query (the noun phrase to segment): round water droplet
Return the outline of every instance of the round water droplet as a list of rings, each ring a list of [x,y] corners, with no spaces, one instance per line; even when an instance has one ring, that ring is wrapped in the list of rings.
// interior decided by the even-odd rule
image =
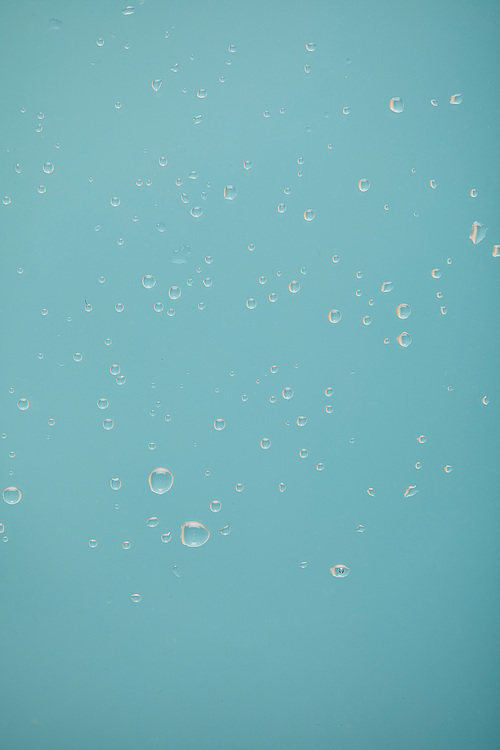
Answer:
[[[482,400],[481,398],[483,404],[486,405],[490,404],[489,403],[489,398],[487,396],[483,396]]]
[[[113,429],[114,425],[114,421],[111,419],[105,419],[103,422],[103,428],[108,431]]]
[[[131,595],[131,600],[135,603],[139,603],[142,601],[142,597],[140,594],[136,593]]]
[[[174,478],[170,470],[162,467],[158,467],[149,474],[148,481],[151,491],[157,494],[163,494],[170,490],[173,484]]]
[[[120,199],[117,197],[115,196],[111,198],[110,202],[111,206],[116,207],[118,207],[120,204]]]
[[[17,405],[20,410],[26,410],[29,408],[30,404],[29,400],[25,398],[21,398],[17,401]]]
[[[144,288],[149,289],[153,288],[156,284],[156,280],[154,276],[150,275],[145,275],[142,279],[142,284]]]
[[[10,487],[5,488],[3,492],[3,499],[7,504],[12,505],[17,504],[21,500],[22,496],[22,492],[18,488],[13,486],[8,486]]]
[[[156,517],[151,517],[147,520],[146,525],[151,528],[155,528],[159,523],[159,519]]]
[[[271,303],[275,303],[277,301],[278,297],[279,296],[275,293],[270,293],[268,297],[268,298]]]
[[[54,167],[53,163],[49,162],[47,162],[43,164],[43,171],[47,174],[49,174],[53,172],[54,171]]]
[[[440,269],[436,268],[431,270],[431,276],[435,279],[437,279],[441,278],[442,274],[442,272]]]
[[[127,550],[131,548],[131,546],[132,546],[130,541],[124,541],[122,544],[122,548],[125,550]]]
[[[262,449],[269,449],[271,446],[271,440],[268,438],[262,438],[260,441],[260,445]]]
[[[397,316],[401,319],[405,319],[409,317],[411,313],[411,309],[409,305],[405,303],[402,303],[397,306],[396,311]]]
[[[368,179],[364,178],[360,179],[358,183],[358,187],[361,192],[365,192],[369,190],[370,186],[370,183]]]
[[[255,309],[257,305],[257,303],[255,299],[254,298],[250,298],[246,300],[246,305],[248,309]]]
[[[215,500],[210,503],[210,510],[215,513],[220,511],[222,506],[221,502],[217,500]]]
[[[450,465],[445,465],[444,467],[444,471],[447,473],[451,473],[453,471],[453,467]]]
[[[159,164],[161,167],[165,167],[168,163],[168,160],[166,156],[160,156],[159,159]]]
[[[282,391],[282,397],[287,400],[291,399],[293,397],[294,393],[293,389],[290,387],[284,387]]]
[[[121,370],[120,366],[117,364],[112,364],[110,367],[110,373],[114,376],[116,376],[120,374]]]
[[[331,323],[337,323],[341,321],[342,315],[340,311],[335,309],[331,309],[328,314],[328,318]]]
[[[324,392],[325,396],[330,397],[333,395],[334,391],[333,387],[327,387]]]
[[[476,189],[471,189],[470,192],[470,197],[474,198],[478,196],[478,190]]]
[[[421,434],[423,435],[418,436],[417,439],[420,444],[424,444],[425,443],[427,439],[425,435]]]
[[[199,547],[205,544],[208,540],[210,536],[209,530],[201,523],[195,521],[191,521],[183,524],[181,528],[181,540],[184,545],[190,547]]]
[[[224,429],[226,425],[224,419],[220,418],[219,418],[214,421],[213,425],[215,429],[215,430],[220,431]]]
[[[369,316],[364,316],[362,319],[362,323],[366,326],[367,326],[371,325],[372,321],[371,317]]]
[[[251,161],[247,160],[246,160],[244,161],[243,162],[243,166],[245,170],[249,171],[252,167],[253,166]]]
[[[320,462],[318,464],[317,462],[316,469],[318,471],[323,471],[324,469],[324,463]]]
[[[457,105],[462,103],[463,99],[463,98],[462,94],[455,94],[450,97],[450,104]]]
[[[333,405],[329,404],[325,406],[325,409],[326,413],[332,413],[334,409]]]
[[[221,536],[222,535],[229,535],[231,531],[231,528],[229,524],[220,529]]]
[[[171,541],[172,537],[172,536],[171,532],[165,532],[167,533],[163,533],[160,538],[163,543],[167,543]]]
[[[389,102],[389,106],[392,111],[396,113],[402,113],[404,109],[404,104],[403,100],[399,97],[392,97]]]
[[[96,548],[98,545],[98,541],[94,539],[90,539],[92,540],[89,540],[89,546],[92,548]]]
[[[295,280],[289,283],[288,288],[290,292],[295,294],[296,293],[300,290],[300,282],[299,282]]]
[[[278,212],[282,214],[286,212],[287,209],[286,204],[282,203],[280,203],[277,208]]]
[[[81,362],[83,359],[83,354],[78,352],[73,355],[73,358],[75,362]]]
[[[121,487],[121,480],[117,477],[110,479],[110,485],[113,490],[119,490]]]
[[[313,209],[308,209],[306,210],[305,210],[303,215],[305,220],[309,222],[315,219],[315,210]]]
[[[116,303],[115,306],[115,311],[119,313],[123,312],[124,311],[124,307],[123,303]]]
[[[308,456],[308,450],[304,448],[299,450],[299,456],[302,458],[307,458]]]
[[[301,427],[306,425],[307,423],[307,418],[304,416],[299,416],[298,418],[297,416],[296,424]]]
[[[329,569],[333,577],[341,578],[346,577],[349,573],[350,569],[346,566],[341,564],[338,564]]]
[[[244,485],[241,483],[237,483],[235,486],[236,491],[240,493],[244,490]]]
[[[402,332],[397,336],[397,340],[400,345],[405,348],[409,347],[412,342],[412,338],[410,334],[406,332]]]

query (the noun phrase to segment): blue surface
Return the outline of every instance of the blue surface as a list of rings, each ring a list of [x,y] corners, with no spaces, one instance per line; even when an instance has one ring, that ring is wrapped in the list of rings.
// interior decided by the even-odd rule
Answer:
[[[1,488],[16,487],[23,493],[18,504],[1,503],[0,584],[0,746],[6,750],[112,749],[317,750],[493,750],[499,746],[498,623],[498,373],[499,175],[498,4],[361,2],[140,3],[124,14],[125,2],[23,2],[1,9],[2,111],[0,162]],[[202,522],[212,535],[199,549],[181,544],[181,524]],[[148,475],[158,466],[173,472],[174,486],[162,496],[149,490]],[[488,228],[481,243],[470,240],[474,221]],[[390,111],[391,97],[405,101],[402,113]],[[349,568],[346,578],[331,576],[335,564]],[[410,304],[411,316],[400,320],[395,308]],[[403,348],[396,337],[409,332],[412,345]],[[332,308],[342,312],[340,323],[328,322]],[[226,185],[237,189],[233,201],[223,198]],[[156,277],[152,289],[141,283],[146,274]],[[122,385],[109,370],[119,364]]]

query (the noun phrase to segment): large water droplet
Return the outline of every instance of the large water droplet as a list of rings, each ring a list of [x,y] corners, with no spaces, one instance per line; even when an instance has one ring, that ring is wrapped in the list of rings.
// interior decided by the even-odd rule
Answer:
[[[392,111],[396,113],[402,113],[404,108],[404,104],[403,100],[399,97],[392,97],[389,102],[389,106]]]
[[[6,503],[10,505],[16,504],[20,501],[22,496],[22,493],[17,487],[11,486],[4,489],[3,494],[3,498]]]
[[[349,569],[346,565],[338,564],[329,569],[332,575],[332,576],[340,578],[346,577],[349,573],[350,567]]]
[[[199,547],[205,544],[208,540],[210,536],[209,530],[201,523],[195,521],[191,521],[183,524],[181,528],[181,540],[184,545],[190,547]]]
[[[170,470],[162,467],[158,467],[149,474],[148,481],[151,491],[157,494],[163,494],[170,490],[173,484],[174,479]]]

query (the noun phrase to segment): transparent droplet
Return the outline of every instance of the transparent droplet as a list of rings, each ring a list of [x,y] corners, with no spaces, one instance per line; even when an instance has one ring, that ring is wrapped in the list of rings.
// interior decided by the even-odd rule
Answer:
[[[290,292],[295,294],[296,293],[300,290],[300,282],[299,282],[295,280],[289,283],[288,288]]]
[[[490,404],[489,399],[487,396],[483,396],[482,400],[481,398],[483,404],[486,405]]]
[[[307,418],[304,416],[299,416],[298,418],[297,416],[296,424],[301,427],[306,425],[307,423]]]
[[[335,309],[331,309],[328,314],[328,318],[331,323],[337,323],[341,321],[342,315],[340,311]]]
[[[203,209],[198,206],[194,206],[196,207],[191,208],[190,213],[193,217],[194,218],[199,218],[201,217],[203,213]]]
[[[170,470],[162,467],[158,467],[149,474],[148,483],[151,491],[157,494],[163,494],[170,490],[173,484],[174,478]]]
[[[163,312],[164,308],[164,306],[162,302],[156,302],[153,307],[154,311],[159,313]]]
[[[12,505],[17,504],[21,500],[22,496],[22,492],[18,488],[13,486],[8,486],[10,487],[5,488],[3,492],[3,499],[7,504]]]
[[[406,332],[402,332],[397,336],[397,340],[400,345],[405,348],[409,347],[412,342],[412,338],[410,334]]]
[[[195,521],[191,521],[183,524],[181,528],[181,540],[183,545],[190,547],[199,547],[205,544],[208,540],[210,536],[209,530],[202,524]]]
[[[404,492],[404,497],[406,498],[414,496],[418,491],[416,485],[410,485]]]
[[[383,283],[381,289],[382,292],[387,293],[393,290],[394,286],[393,282],[388,281]]]
[[[470,192],[470,197],[474,198],[478,196],[478,190],[476,189],[471,189]]]
[[[338,564],[330,568],[330,573],[331,571],[332,576],[340,578],[346,577],[349,573],[350,569],[346,566],[341,564]]]
[[[252,162],[248,160],[244,160],[246,161],[243,161],[243,165],[244,169],[248,171],[249,170],[252,168]]]
[[[156,449],[156,443],[154,442],[149,442],[148,444],[148,448],[151,452],[152,451]]]
[[[493,246],[492,255],[494,257],[500,257],[500,245],[495,245]]]
[[[167,533],[163,533],[160,538],[163,543],[167,543],[171,541],[172,537],[172,536],[171,532],[165,532]]]
[[[268,438],[262,438],[260,441],[260,445],[262,449],[269,449],[271,446],[271,440]]]
[[[116,207],[118,207],[120,204],[120,198],[115,196],[111,198],[110,202],[111,206]]]
[[[396,311],[397,316],[401,319],[405,319],[409,317],[411,313],[411,309],[409,305],[405,303],[402,303],[397,306]]]
[[[305,44],[307,52],[314,52],[317,48],[317,44],[313,42],[310,42]]]
[[[231,201],[234,200],[237,194],[237,191],[235,187],[231,185],[226,185],[224,188],[224,198]]]
[[[210,503],[210,510],[215,513],[220,511],[222,506],[221,502],[217,500],[215,500]]]
[[[375,496],[375,491],[373,487],[371,487],[367,489],[367,494],[373,497]]]
[[[367,326],[371,325],[372,321],[371,317],[369,316],[364,316],[362,319],[362,323],[366,326]]]
[[[316,466],[316,470],[319,471],[323,471],[324,469],[324,463],[320,462],[318,462]]]
[[[17,405],[20,410],[26,410],[29,408],[30,404],[29,400],[25,398],[21,398],[17,401]]]
[[[220,531],[221,535],[229,535],[231,531],[231,528],[229,524],[227,524],[227,525],[221,528]]]
[[[389,102],[389,106],[392,111],[396,113],[402,113],[404,108],[404,104],[403,100],[399,97],[392,97]]]
[[[366,192],[370,187],[370,183],[368,179],[364,178],[360,179],[358,183],[358,187],[361,192]]]
[[[48,425],[50,426],[54,426],[55,424],[55,419],[53,418],[49,418],[48,421]]]
[[[300,458],[307,458],[308,456],[308,450],[304,448],[303,448],[299,450],[299,454]]]
[[[214,421],[213,425],[215,429],[215,430],[220,431],[224,429],[226,425],[224,419],[220,418],[219,418]]]
[[[351,111],[351,107],[349,106],[344,106],[342,110],[342,113],[345,115],[349,115]]]
[[[44,172],[44,173],[49,174],[53,172],[54,171],[54,167],[53,163],[49,162],[47,162],[43,164],[42,168]]]
[[[326,387],[324,391],[325,396],[330,397],[334,394],[334,390],[333,387]]]
[[[254,298],[250,298],[246,300],[246,305],[248,309],[255,309],[257,305],[257,303],[255,299]]]
[[[277,301],[278,297],[279,296],[275,293],[270,293],[268,297],[268,298],[271,303],[275,303]]]
[[[127,550],[131,548],[131,546],[132,546],[130,541],[124,541],[122,544],[122,548],[125,550]]]
[[[282,391],[282,397],[287,400],[291,399],[293,397],[294,393],[293,389],[290,387],[284,387]]]
[[[450,104],[454,104],[455,105],[461,104],[463,100],[463,98],[462,94],[455,94],[450,97]]]
[[[286,204],[282,203],[280,203],[277,208],[278,212],[282,214],[286,212],[287,209]]]
[[[105,419],[103,422],[103,428],[108,431],[113,429],[114,425],[114,421],[111,419]]]
[[[119,490],[121,487],[121,480],[117,477],[110,479],[110,485],[113,490]]]
[[[74,362],[81,362],[83,359],[83,355],[80,353],[78,352],[73,355]]]
[[[165,167],[168,163],[168,160],[166,156],[160,156],[159,159],[159,164],[161,167]]]
[[[94,539],[90,539],[92,540],[89,540],[89,546],[92,548],[96,548],[98,545],[98,541]]]
[[[475,244],[479,244],[484,238],[486,234],[487,230],[486,226],[474,220],[472,227],[472,231],[468,238]]]
[[[145,275],[142,279],[142,284],[144,288],[149,289],[153,288],[156,284],[156,280],[154,276],[150,275]]]
[[[159,523],[159,519],[156,517],[151,517],[147,520],[146,525],[151,528],[155,528]]]
[[[131,600],[135,603],[139,603],[142,601],[142,597],[140,594],[136,593],[131,595]]]
[[[325,409],[326,413],[333,413],[334,408],[333,405],[329,404],[325,406]]]
[[[453,471],[453,467],[450,465],[445,465],[444,467],[444,471],[447,473],[451,473]]]
[[[235,486],[235,490],[239,493],[241,493],[244,489],[244,485],[241,483],[237,483]]]
[[[315,219],[315,210],[313,209],[306,209],[303,215],[305,220],[309,222]]]

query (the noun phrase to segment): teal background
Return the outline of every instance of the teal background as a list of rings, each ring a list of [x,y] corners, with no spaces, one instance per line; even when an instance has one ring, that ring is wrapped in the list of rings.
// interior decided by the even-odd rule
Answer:
[[[22,2],[3,4],[1,27],[2,94],[0,193],[12,202],[0,205],[0,299],[1,325],[0,412],[2,488],[17,485],[24,495],[17,505],[0,504],[5,543],[0,544],[0,745],[7,750],[66,750],[154,748],[373,750],[492,750],[499,746],[498,449],[498,260],[491,252],[499,242],[499,5],[492,2],[370,2],[136,3],[133,15],[121,13],[127,2]],[[180,525],[190,519],[206,524],[212,537],[198,550],[181,545]],[[150,492],[146,478],[156,466],[169,467],[176,481],[163,497]],[[469,238],[474,220],[489,228],[477,246]],[[394,95],[404,98],[404,113],[394,114],[387,104]],[[412,316],[400,321],[395,311],[399,303],[411,304]],[[127,382],[119,387],[108,368],[118,363]],[[412,334],[412,346],[403,349],[395,339],[403,330]],[[172,263],[181,244],[191,246],[184,263]],[[349,566],[347,578],[332,578],[330,566]],[[235,201],[222,197],[225,184],[238,188]],[[339,325],[328,323],[331,308],[343,311]],[[140,284],[146,273],[157,278],[153,290]],[[171,285],[182,287],[180,300],[168,299]],[[30,398],[27,412],[15,406],[20,397]],[[360,178],[371,180],[367,193],[357,190]],[[418,485],[418,495],[404,499],[407,486]],[[297,295],[287,291],[292,279],[302,284]],[[285,385],[295,389],[290,401],[280,396]],[[95,406],[101,396],[110,399],[106,412]],[[223,502],[220,514],[209,511],[213,499]],[[224,431],[213,430],[216,417],[227,421]],[[122,480],[119,492],[109,488],[112,476]],[[314,222],[303,221],[308,207],[316,211]],[[393,292],[380,293],[384,281],[394,282]],[[114,419],[114,430],[103,430],[103,418]],[[203,207],[201,219],[190,216],[192,206]]]

